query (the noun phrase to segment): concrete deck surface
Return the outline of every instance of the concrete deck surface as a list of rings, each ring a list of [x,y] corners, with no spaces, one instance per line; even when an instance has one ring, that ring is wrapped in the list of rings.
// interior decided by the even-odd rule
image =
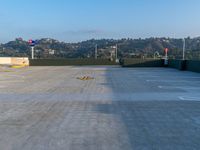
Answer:
[[[6,72],[4,68],[0,70],[0,150],[200,150],[200,74],[189,72],[182,72],[174,69],[162,68],[135,68],[105,67],[31,67],[19,69],[12,69]],[[86,76],[94,77],[94,80],[83,81],[76,78]]]

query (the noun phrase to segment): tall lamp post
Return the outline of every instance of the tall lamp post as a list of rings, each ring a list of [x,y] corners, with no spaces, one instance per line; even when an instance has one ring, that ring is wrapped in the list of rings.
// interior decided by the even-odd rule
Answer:
[[[117,64],[119,62],[118,55],[118,44],[116,44],[116,54],[115,52],[116,59],[115,60]]]
[[[34,46],[31,46],[31,53],[32,55],[31,56],[33,60],[34,58]]]
[[[95,48],[95,59],[97,59],[98,55],[97,57],[98,53],[98,47],[96,43]]]
[[[28,42],[31,47],[31,58],[34,59],[34,48],[36,43],[37,42],[31,39],[28,41]]]

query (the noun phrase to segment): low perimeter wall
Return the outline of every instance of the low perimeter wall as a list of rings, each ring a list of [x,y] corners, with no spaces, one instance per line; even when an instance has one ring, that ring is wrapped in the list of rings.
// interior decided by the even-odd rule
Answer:
[[[197,61],[190,60],[186,61],[186,70],[195,72],[199,72],[200,74],[200,61]]]
[[[32,66],[75,66],[94,65],[119,65],[113,61],[111,61],[107,59],[33,59],[35,60],[30,59],[29,61],[29,65]],[[136,59],[124,59],[120,60],[120,65],[122,65],[124,67],[163,67],[164,65],[164,61],[160,59]],[[181,70],[186,70],[196,72],[200,72],[200,61],[186,60],[169,60],[169,64],[168,67],[175,68]],[[9,61],[10,60],[5,58],[5,62],[10,63]],[[22,58],[20,62],[24,62]],[[1,63],[1,58],[0,60],[0,65]]]
[[[29,59],[25,57],[0,57],[0,65],[24,65],[28,66],[29,64]]]
[[[175,68],[181,70],[186,70],[186,61],[184,60],[169,60],[169,65],[168,66],[172,68]]]
[[[119,65],[113,61],[112,61],[105,59],[30,59],[29,62],[30,66],[75,66],[92,65]]]
[[[157,60],[153,59],[124,59],[121,61],[121,65],[124,67],[162,67],[163,65],[163,60],[159,59],[160,60],[156,59]]]
[[[185,70],[189,71],[198,72],[200,73],[200,61],[188,60],[169,60],[169,67],[174,68],[181,70]]]

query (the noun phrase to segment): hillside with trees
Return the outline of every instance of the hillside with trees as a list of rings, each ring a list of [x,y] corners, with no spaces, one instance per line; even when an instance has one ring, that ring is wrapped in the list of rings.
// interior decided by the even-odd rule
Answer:
[[[136,39],[122,39],[118,40],[110,39],[103,39],[97,40],[93,39],[81,42],[75,43],[70,43],[60,42],[57,40],[47,38],[37,40],[37,43],[35,47],[35,54],[37,58],[87,58],[94,57],[95,46],[98,45],[98,57],[105,58],[109,58],[109,52],[112,51],[114,46],[118,45],[118,54],[120,58],[145,58],[143,57],[151,58],[155,56],[155,52],[157,55],[159,52],[160,56],[164,56],[164,49],[167,48],[169,49],[169,56],[172,58],[177,58],[177,59],[181,58],[182,54],[183,40],[181,39],[163,38],[158,38]],[[27,41],[25,41],[21,38],[17,38],[17,39],[4,44],[0,44],[0,56],[20,56],[30,57],[30,47]],[[186,40],[186,55],[187,59],[200,59],[200,38],[192,38],[188,37]]]

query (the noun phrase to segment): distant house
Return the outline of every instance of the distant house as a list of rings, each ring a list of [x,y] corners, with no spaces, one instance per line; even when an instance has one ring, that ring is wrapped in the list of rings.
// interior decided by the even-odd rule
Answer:
[[[50,55],[54,55],[55,54],[55,50],[49,49],[49,53]]]

